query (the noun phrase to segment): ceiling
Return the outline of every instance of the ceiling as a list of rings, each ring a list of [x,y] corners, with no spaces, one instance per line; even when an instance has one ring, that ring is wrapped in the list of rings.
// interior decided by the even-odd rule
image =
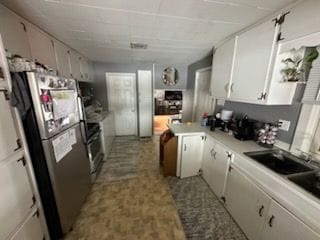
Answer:
[[[229,35],[238,31],[292,2],[297,0],[169,0],[0,0],[0,2],[83,54],[91,60],[98,61],[119,63],[140,62],[146,62],[180,64],[189,64],[202,58],[210,52],[213,46]],[[130,42],[147,43],[149,47],[145,50],[134,50],[130,48]]]

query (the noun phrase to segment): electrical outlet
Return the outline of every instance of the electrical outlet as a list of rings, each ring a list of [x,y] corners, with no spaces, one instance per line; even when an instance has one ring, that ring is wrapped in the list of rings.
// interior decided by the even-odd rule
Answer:
[[[292,122],[289,121],[280,119],[278,123],[279,123],[279,129],[284,131],[288,131],[290,127],[290,123]]]

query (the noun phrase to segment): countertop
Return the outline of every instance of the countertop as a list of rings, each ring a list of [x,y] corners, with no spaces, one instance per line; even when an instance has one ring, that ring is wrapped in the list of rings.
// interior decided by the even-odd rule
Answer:
[[[191,125],[183,124],[178,124],[168,125],[168,126],[175,136],[182,137],[188,135],[205,134],[214,138],[218,142],[234,153],[236,155],[230,164],[240,169],[253,181],[271,197],[300,219],[300,220],[304,222],[316,232],[320,235],[320,200],[297,185],[293,183],[283,176],[276,173],[260,164],[242,153],[246,152],[263,150],[267,150],[253,141],[239,141],[232,136],[217,129],[213,132],[206,127],[202,127],[197,123],[192,123]]]
[[[264,150],[266,150],[267,149],[260,146],[255,142],[253,141],[241,141],[228,134],[224,132],[219,129],[214,130],[216,131],[212,131],[207,127],[203,127],[198,124],[200,123],[192,123],[191,125],[185,124],[174,124],[168,125],[169,129],[173,132],[175,136],[191,135],[202,134],[206,134],[213,137],[217,141],[226,147],[235,152],[239,154],[243,154],[245,152]]]
[[[87,117],[87,122],[90,123],[99,123],[101,122],[112,113],[108,111],[103,111],[100,113],[96,113],[92,114],[88,119]]]

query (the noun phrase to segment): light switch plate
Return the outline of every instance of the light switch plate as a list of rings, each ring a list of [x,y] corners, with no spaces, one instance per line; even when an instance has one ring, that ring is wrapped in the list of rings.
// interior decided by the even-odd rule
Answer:
[[[285,131],[289,131],[290,126],[291,122],[289,121],[280,119],[279,122],[279,129]]]

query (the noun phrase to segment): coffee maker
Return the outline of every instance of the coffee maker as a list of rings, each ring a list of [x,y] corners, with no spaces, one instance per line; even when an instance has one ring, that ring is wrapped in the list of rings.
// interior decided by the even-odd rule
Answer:
[[[246,115],[241,119],[236,119],[233,124],[232,128],[233,132],[235,138],[241,140],[241,141],[250,140],[254,140],[256,133],[256,126],[258,122],[258,121],[251,119]]]

